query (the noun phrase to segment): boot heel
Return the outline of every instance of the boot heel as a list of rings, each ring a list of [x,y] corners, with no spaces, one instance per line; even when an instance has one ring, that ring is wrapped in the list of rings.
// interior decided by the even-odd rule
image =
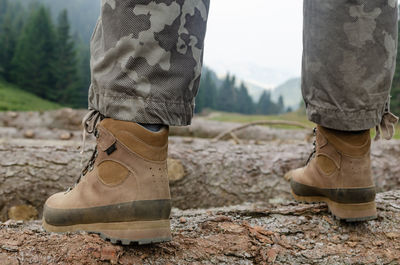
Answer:
[[[376,205],[375,201],[370,202],[366,203],[348,204],[340,203],[335,202],[326,197],[318,196],[297,196],[292,190],[292,194],[295,200],[302,202],[311,203],[323,202],[327,203],[329,209],[332,214],[339,219],[344,220],[347,222],[351,222],[364,221],[372,220],[377,218],[377,212]]]
[[[331,212],[331,213],[339,219],[344,220],[347,222],[351,222],[364,221],[372,220],[377,218],[377,212],[376,205],[375,201],[370,202],[366,203],[348,204],[340,203],[335,202],[328,199],[326,201]]]

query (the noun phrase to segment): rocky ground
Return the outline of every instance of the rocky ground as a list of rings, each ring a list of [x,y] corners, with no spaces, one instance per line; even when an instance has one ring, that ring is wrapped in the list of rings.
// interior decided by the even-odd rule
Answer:
[[[0,225],[0,264],[7,264],[330,264],[400,264],[400,192],[379,193],[378,200],[379,218],[373,221],[349,224],[335,220],[328,213],[325,205],[320,204],[310,205],[290,203],[259,206],[255,205],[245,205],[203,210],[174,210],[172,216],[173,238],[171,242],[154,245],[136,246],[118,246],[102,240],[96,235],[83,233],[79,234],[49,234],[43,231],[39,222],[7,222]]]
[[[125,246],[113,245],[92,234],[48,234],[39,226],[43,201],[52,193],[63,190],[72,185],[79,173],[81,159],[79,152],[81,133],[80,122],[84,111],[64,109],[50,112],[0,113],[0,264],[266,264],[400,264],[400,162],[400,140],[374,142],[372,150],[374,178],[379,192],[378,199],[379,218],[373,221],[349,224],[333,219],[323,204],[308,205],[295,203],[290,196],[288,183],[283,179],[283,174],[292,168],[303,166],[312,148],[310,130],[289,130],[275,129],[262,126],[253,126],[217,141],[212,138],[241,125],[232,123],[219,123],[200,118],[195,120],[193,126],[184,128],[172,128],[173,136],[170,140],[168,167],[174,210],[171,218],[173,230],[173,242],[144,246]],[[90,156],[94,142],[89,139],[84,157]]]

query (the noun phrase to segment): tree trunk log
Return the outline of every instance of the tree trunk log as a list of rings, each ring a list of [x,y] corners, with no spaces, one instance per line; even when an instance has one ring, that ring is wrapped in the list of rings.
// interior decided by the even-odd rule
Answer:
[[[169,155],[171,191],[174,206],[181,209],[214,207],[238,204],[246,202],[280,202],[291,198],[288,183],[283,179],[283,175],[290,169],[303,166],[312,148],[310,144],[299,141],[272,141],[265,145],[246,144],[236,145],[228,141],[213,142],[209,140],[175,137],[170,137]],[[78,149],[80,142],[72,141],[14,140],[0,140],[0,220],[7,220],[7,210],[12,206],[19,205],[32,205],[41,212],[41,207],[48,196],[52,194],[66,189],[73,184],[79,174],[81,168],[80,164],[81,156]],[[400,141],[393,141],[387,142],[381,141],[373,145],[372,155],[373,159],[373,170],[378,191],[384,191],[400,188],[399,171]],[[85,157],[90,157],[90,151],[86,150]],[[94,146],[92,141],[88,146]]]
[[[0,112],[0,138],[18,138],[53,139],[57,140],[62,139],[64,135],[69,134],[71,139],[79,140],[81,136],[81,121],[87,110],[61,109],[52,111],[38,112]],[[178,136],[206,138],[213,138],[224,132],[225,132],[244,125],[243,124],[230,122],[221,122],[209,120],[201,117],[195,117],[192,121],[192,126],[176,127],[171,127],[170,131],[171,135]],[[313,130],[302,130],[280,129],[263,126],[251,126],[234,134],[241,140],[268,141],[279,139],[286,140],[291,139],[304,140],[310,136]]]
[[[5,264],[175,264],[379,264],[400,264],[400,190],[377,195],[379,218],[373,221],[357,223],[346,223],[335,220],[329,214],[325,205],[321,204],[310,205],[293,203],[279,204],[266,206],[246,205],[204,210],[173,210],[172,218],[173,238],[171,242],[153,245],[137,246],[125,246],[113,245],[100,239],[97,235],[83,233],[61,234],[49,234],[43,231],[39,222],[19,223],[8,222],[0,225],[0,260]]]

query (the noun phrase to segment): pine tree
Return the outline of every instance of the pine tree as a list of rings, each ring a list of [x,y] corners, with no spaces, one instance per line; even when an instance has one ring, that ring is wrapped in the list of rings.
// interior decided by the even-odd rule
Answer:
[[[205,81],[207,85],[207,87],[204,99],[205,101],[205,107],[211,109],[215,109],[216,105],[217,93],[217,87],[213,79],[211,71],[207,71],[205,77]]]
[[[78,68],[80,84],[80,88],[79,89],[80,93],[79,102],[77,102],[77,105],[82,108],[87,108],[88,106],[88,90],[91,83],[90,59],[90,51],[89,46],[83,44],[81,40],[79,43],[80,43],[78,49]]]
[[[268,91],[264,91],[261,96],[257,105],[257,113],[266,115],[277,114],[279,113],[279,109],[278,104],[274,103],[271,99],[271,93]]]
[[[279,113],[284,113],[285,111],[285,107],[284,100],[282,95],[280,95],[278,99],[278,103],[277,105]]]
[[[0,77],[5,75],[6,68],[7,62],[7,52],[8,48],[7,41],[8,38],[7,33],[9,30],[9,26],[10,22],[6,21],[6,16],[9,21],[10,17],[6,15],[9,10],[8,5],[8,0],[0,0]]]
[[[260,114],[268,114],[268,109],[271,101],[270,100],[270,93],[264,90],[260,98],[259,99],[257,106],[257,113]]]
[[[237,101],[238,111],[239,113],[248,114],[253,114],[255,110],[254,102],[248,93],[248,90],[244,83],[241,83],[240,88],[239,86]]]
[[[215,83],[212,78],[212,72],[209,70],[205,70],[205,72],[202,76],[201,80],[198,94],[196,98],[196,105],[195,112],[198,113],[202,112],[205,109],[215,109],[215,104],[217,93],[217,89]]]
[[[0,27],[3,25],[4,21],[5,14],[6,14],[8,10],[8,6],[9,4],[8,0],[0,0]],[[2,34],[2,30],[0,29],[0,34]]]
[[[0,74],[5,80],[9,80],[10,76],[11,62],[15,51],[16,39],[17,37],[14,30],[12,25],[11,16],[7,14],[3,21],[4,22],[1,26],[0,43]]]
[[[56,81],[54,87],[54,100],[67,105],[76,106],[80,106],[81,97],[83,96],[80,89],[81,83],[79,79],[77,68],[77,60],[75,46],[70,34],[70,27],[67,10],[63,10],[58,17],[58,22],[56,30],[55,55],[55,61],[53,67]]]
[[[24,9],[22,7],[18,2],[14,3],[2,4],[1,1],[5,0],[0,0],[0,7],[3,5],[7,7],[7,10],[3,10],[2,21],[2,25],[0,22],[0,76],[1,74],[6,81],[11,81],[12,61],[14,56],[18,38],[21,32],[24,23],[23,19],[25,15]]]
[[[235,88],[235,84],[236,80],[235,76],[231,77],[229,73],[228,73],[222,84],[222,85],[218,92],[217,101],[217,110],[223,110],[221,111],[231,112],[235,111],[236,107],[237,91]]]
[[[12,63],[13,67],[12,76],[13,80],[23,89],[30,91],[43,98],[54,100],[56,95],[53,91],[55,80],[54,69],[53,69],[55,58],[55,35],[53,26],[49,12],[45,7],[41,6],[39,8],[33,10],[20,36]]]
[[[206,89],[207,91],[208,84],[206,84],[206,81],[204,77],[206,75],[202,74],[199,86],[198,92],[195,99],[195,113],[201,113],[205,108],[205,96],[207,92]]]

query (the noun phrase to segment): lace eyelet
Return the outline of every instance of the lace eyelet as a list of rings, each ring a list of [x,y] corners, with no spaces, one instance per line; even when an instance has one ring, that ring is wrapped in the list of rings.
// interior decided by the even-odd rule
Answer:
[[[100,112],[93,110],[92,110],[87,114],[84,116],[82,123],[84,128],[83,129],[82,142],[83,140],[83,146],[81,149],[81,153],[83,156],[85,149],[85,145],[86,133],[88,134],[92,134],[97,138],[99,138],[100,134],[98,129],[97,128],[98,122],[99,122],[105,118]],[[81,180],[88,172],[93,170],[94,168],[95,161],[98,155],[97,145],[96,148],[94,152],[84,168],[83,168],[79,177],[74,186],[78,185],[78,184]],[[68,188],[67,192],[71,191],[74,188]],[[83,166],[83,157],[82,155],[81,166]]]

